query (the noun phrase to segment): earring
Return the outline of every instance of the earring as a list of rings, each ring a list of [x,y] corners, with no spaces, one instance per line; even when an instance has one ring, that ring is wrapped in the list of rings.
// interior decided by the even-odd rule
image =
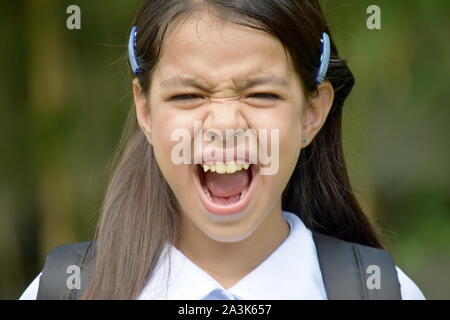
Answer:
[[[305,137],[304,136],[302,140],[304,144],[305,143],[307,142],[307,138]]]

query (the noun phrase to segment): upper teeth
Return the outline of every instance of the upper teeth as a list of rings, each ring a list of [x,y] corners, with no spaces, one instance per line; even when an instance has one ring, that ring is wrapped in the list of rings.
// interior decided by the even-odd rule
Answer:
[[[250,165],[249,163],[241,164],[237,164],[233,162],[228,162],[230,163],[220,163],[208,165],[206,164],[202,164],[203,169],[206,173],[209,169],[211,172],[215,172],[220,174],[229,173],[233,173],[237,171],[239,171],[243,169],[247,170],[248,169]]]

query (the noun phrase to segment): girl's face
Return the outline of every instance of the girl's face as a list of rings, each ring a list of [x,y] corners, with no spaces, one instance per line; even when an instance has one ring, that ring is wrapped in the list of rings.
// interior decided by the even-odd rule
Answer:
[[[281,195],[293,171],[301,150],[307,143],[302,142],[302,137],[307,137],[309,143],[327,116],[317,110],[309,112],[309,105],[305,99],[300,81],[280,41],[266,33],[219,20],[207,14],[200,14],[195,18],[191,18],[171,30],[167,34],[159,62],[152,76],[149,92],[140,96],[138,81],[133,81],[138,120],[140,125],[153,147],[159,167],[178,200],[182,211],[183,220],[188,221],[212,239],[224,242],[240,241],[251,235],[269,214],[281,214]],[[252,146],[249,137],[247,146],[233,139],[231,130],[241,130],[256,139]],[[177,164],[181,155],[190,160],[188,164]],[[247,170],[245,165],[239,171],[242,161],[251,164]],[[214,149],[216,153],[208,152],[207,146]],[[247,150],[239,156],[237,150]],[[221,166],[224,161],[232,165]],[[207,140],[211,136],[215,136],[214,140]],[[256,157],[258,163],[252,164]],[[269,81],[251,81],[260,79]],[[232,162],[239,164],[233,167]]]

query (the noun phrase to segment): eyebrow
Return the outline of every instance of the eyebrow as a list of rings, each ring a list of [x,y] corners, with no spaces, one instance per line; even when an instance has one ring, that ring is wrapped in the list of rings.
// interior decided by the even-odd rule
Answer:
[[[246,89],[251,88],[257,86],[264,85],[268,84],[277,86],[283,88],[288,88],[289,86],[288,81],[284,79],[278,77],[272,76],[263,76],[261,77],[244,79],[239,81],[239,86],[235,83],[239,89]],[[161,82],[161,87],[191,87],[195,87],[207,91],[211,91],[211,86],[203,85],[201,82],[194,78],[180,77],[178,76]]]

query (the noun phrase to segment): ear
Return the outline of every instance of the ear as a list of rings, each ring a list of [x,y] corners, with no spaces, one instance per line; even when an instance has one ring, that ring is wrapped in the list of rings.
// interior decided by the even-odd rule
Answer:
[[[138,78],[134,78],[132,83],[134,99],[135,104],[136,108],[136,112],[137,120],[141,129],[147,138],[147,139],[151,145],[151,126],[150,107],[147,103],[147,97],[142,91]]]
[[[332,84],[327,80],[321,84],[317,87],[317,91],[316,95],[309,99],[304,112],[303,123],[302,138],[307,138],[307,142],[302,142],[302,147],[305,148],[313,140],[316,135],[320,130],[325,122],[330,110],[333,103],[334,97],[334,90]]]

